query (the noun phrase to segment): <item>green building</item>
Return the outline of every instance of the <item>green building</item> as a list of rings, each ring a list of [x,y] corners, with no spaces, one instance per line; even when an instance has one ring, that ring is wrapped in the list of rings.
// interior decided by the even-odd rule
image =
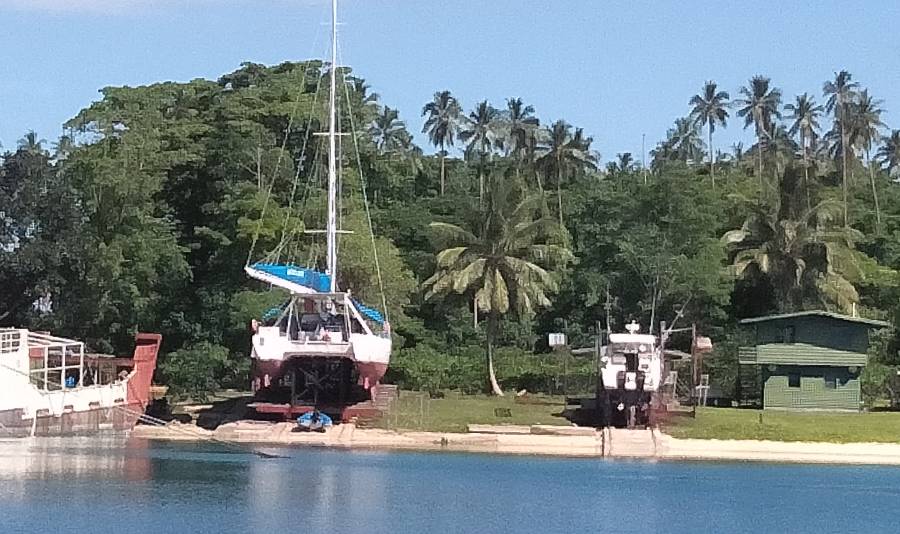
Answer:
[[[759,370],[762,386],[763,408],[768,409],[799,410],[839,410],[858,411],[861,407],[860,373],[866,364],[870,330],[889,327],[887,322],[842,315],[823,311],[800,312],[745,319],[740,323],[755,329],[755,346],[739,348],[739,364],[756,366]]]

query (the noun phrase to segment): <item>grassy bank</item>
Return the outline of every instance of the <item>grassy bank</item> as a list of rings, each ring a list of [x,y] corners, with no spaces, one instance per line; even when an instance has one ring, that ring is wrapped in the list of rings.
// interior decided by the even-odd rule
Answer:
[[[549,424],[567,425],[568,421],[559,415],[564,407],[562,397],[531,396],[526,399],[518,399],[514,396],[494,397],[471,395],[462,395],[456,392],[447,392],[444,398],[431,399],[423,393],[403,391],[394,406],[391,413],[382,423],[383,427],[400,430],[415,430],[449,432],[465,432],[467,424],[512,424],[516,425]]]
[[[677,438],[716,439],[733,439],[830,442],[835,443],[868,442],[900,442],[900,413],[885,412],[863,413],[843,413],[809,412],[799,413],[738,409],[707,408],[699,409],[696,418],[682,417],[672,420],[665,426],[664,431]]]

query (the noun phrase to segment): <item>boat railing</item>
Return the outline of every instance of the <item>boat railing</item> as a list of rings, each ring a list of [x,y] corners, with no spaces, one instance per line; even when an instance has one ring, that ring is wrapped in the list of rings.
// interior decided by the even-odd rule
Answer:
[[[5,329],[0,331],[0,354],[12,354],[20,352],[22,341],[22,330]]]

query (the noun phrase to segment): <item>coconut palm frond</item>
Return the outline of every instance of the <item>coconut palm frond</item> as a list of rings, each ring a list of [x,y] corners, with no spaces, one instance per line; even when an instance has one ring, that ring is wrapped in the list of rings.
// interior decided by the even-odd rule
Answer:
[[[436,255],[436,264],[438,268],[444,270],[449,269],[465,254],[469,247],[454,247],[443,250]]]
[[[459,270],[452,271],[450,275],[453,280],[452,290],[456,293],[461,294],[465,293],[471,288],[476,285],[479,280],[485,276],[487,260],[483,258],[479,258]]]
[[[743,242],[750,235],[747,231],[743,229],[738,229],[736,230],[732,230],[727,232],[722,236],[721,240],[724,244],[729,245]]]
[[[471,232],[455,224],[440,222],[432,222],[429,226],[433,238],[440,247],[441,244],[464,245],[472,245],[478,243],[478,238]]]
[[[855,287],[844,277],[834,272],[828,272],[817,279],[817,286],[823,298],[825,304],[832,304],[845,313],[849,314],[853,312],[854,304],[859,303],[859,295]]]

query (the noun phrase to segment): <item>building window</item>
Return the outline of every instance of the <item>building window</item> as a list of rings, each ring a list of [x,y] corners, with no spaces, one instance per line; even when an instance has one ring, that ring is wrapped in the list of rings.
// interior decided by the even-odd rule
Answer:
[[[832,374],[826,374],[824,378],[825,382],[825,389],[836,389],[837,383],[837,378]]]
[[[800,388],[800,373],[790,373],[788,376],[788,386],[794,388]]]
[[[782,342],[785,343],[791,343],[791,344],[796,342],[795,337],[795,329],[793,326],[789,326],[782,329]]]

